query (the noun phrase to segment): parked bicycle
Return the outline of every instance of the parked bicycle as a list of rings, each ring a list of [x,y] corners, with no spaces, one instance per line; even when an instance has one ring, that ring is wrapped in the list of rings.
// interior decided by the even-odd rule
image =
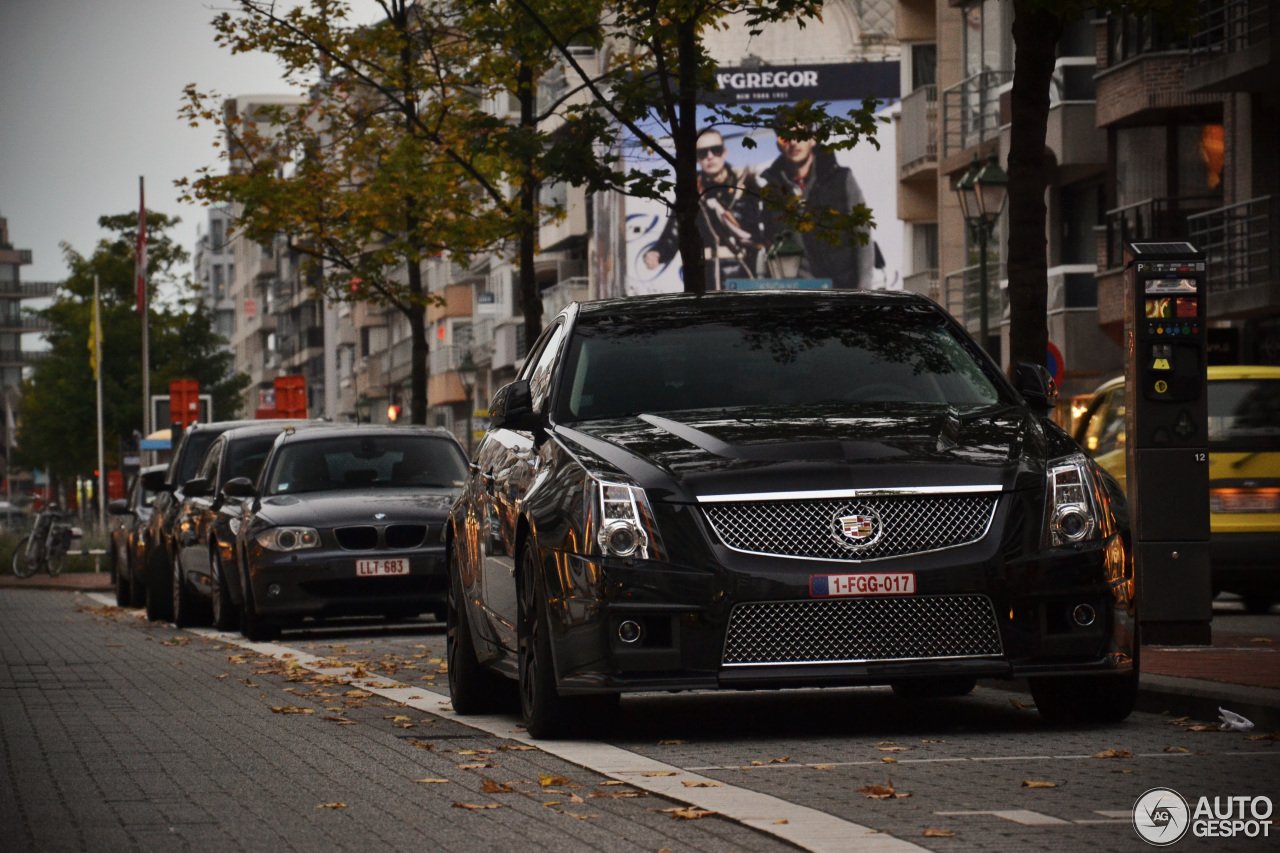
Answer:
[[[73,527],[55,504],[51,504],[38,514],[31,534],[19,541],[14,554],[12,564],[14,575],[19,578],[28,578],[44,568],[50,576],[57,576],[63,570],[73,537]]]

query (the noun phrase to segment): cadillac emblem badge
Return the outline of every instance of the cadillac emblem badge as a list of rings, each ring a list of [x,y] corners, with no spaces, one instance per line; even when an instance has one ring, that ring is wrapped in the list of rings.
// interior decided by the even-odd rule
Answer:
[[[846,550],[857,551],[871,545],[880,540],[883,530],[880,516],[871,507],[861,506],[846,507],[831,518],[831,532],[833,540]]]

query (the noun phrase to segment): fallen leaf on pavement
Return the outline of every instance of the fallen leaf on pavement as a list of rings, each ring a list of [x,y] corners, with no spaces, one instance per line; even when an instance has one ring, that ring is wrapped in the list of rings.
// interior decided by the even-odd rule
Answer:
[[[1129,758],[1133,755],[1127,750],[1122,750],[1108,749],[1092,755],[1095,758]]]
[[[599,783],[602,786],[613,786],[627,784],[623,782],[616,780],[612,780]]]
[[[476,763],[461,764],[455,765],[460,769],[489,769],[501,766],[483,762],[478,762]]]
[[[648,792],[632,790],[608,792],[597,791],[590,794],[588,798],[636,798],[648,796]]]
[[[785,757],[770,759],[767,764],[782,764],[789,763],[791,759],[790,755]]]
[[[416,747],[430,750],[435,748],[435,744],[410,739],[406,742]]]
[[[336,809],[345,808],[348,806],[344,803],[337,802],[339,803],[331,803],[321,804],[316,807],[318,808],[323,808]]]
[[[896,791],[891,780],[884,785],[871,785],[858,789],[859,793],[863,793],[867,798],[876,799],[903,798],[910,797],[910,793]]]
[[[639,774],[643,777],[670,777],[680,775],[678,771],[646,771]]]
[[[1255,637],[1249,641],[1253,643],[1272,644],[1273,639],[1268,637]]]
[[[411,723],[394,723],[393,727],[401,729],[408,729],[415,728],[417,724]]]
[[[412,780],[417,783],[438,784],[448,783],[450,780],[439,778],[426,778],[422,779]]]
[[[897,763],[897,759],[892,757],[886,756],[881,758],[882,763]]]
[[[907,751],[910,749],[906,747],[894,746],[887,747],[878,747],[877,749],[880,751],[892,752],[897,751]]]
[[[362,690],[349,690],[343,695],[349,698],[372,698],[373,694]]]
[[[538,749],[538,747],[527,745],[504,745],[499,747],[499,750],[504,751],[533,751]]]
[[[1058,786],[1056,782],[1044,781],[1024,780],[1022,783],[1022,787],[1027,788],[1055,788]]]
[[[1181,725],[1189,720],[1189,716],[1182,716],[1184,717],[1175,718],[1165,721],[1167,725]]]
[[[1131,769],[1113,769],[1108,772],[1114,773],[1129,774],[1135,772]]]
[[[829,764],[816,764],[812,765],[813,769],[828,770],[833,769],[835,765]]]
[[[1262,734],[1250,735],[1246,737],[1247,740],[1254,741],[1271,740],[1280,741],[1280,732],[1275,732],[1270,734]]]
[[[1164,752],[1169,753],[1189,753],[1188,749],[1181,747],[1172,746],[1164,747]]]
[[[684,787],[693,788],[718,787],[722,786],[723,783],[715,781],[683,781],[682,784]]]
[[[557,785],[564,785],[569,784],[570,780],[562,776],[539,774],[538,776],[540,786],[547,787]]]
[[[281,706],[279,707],[271,707],[271,709],[274,713],[285,714],[310,714],[314,713],[314,709],[306,708],[300,708],[293,706]]]
[[[556,810],[560,813],[580,820],[585,820],[599,817],[599,815],[589,814],[579,814],[570,812],[566,810]]]
[[[228,673],[224,673],[216,676],[214,677],[217,679],[224,679],[230,676],[229,675]]]
[[[1009,701],[1012,706],[1019,710],[1035,709],[1035,705],[1021,702],[1021,701],[1011,698]]]
[[[1220,730],[1217,725],[1195,725],[1186,727],[1188,731],[1197,732],[1216,732]]]
[[[510,786],[504,783],[499,783],[493,780],[485,779],[482,783],[481,791],[487,793],[510,793],[514,791]]]
[[[472,810],[496,809],[501,807],[501,805],[496,803],[488,804],[475,804],[456,802],[451,807]]]
[[[955,833],[953,831],[934,828],[928,828],[922,833],[924,837],[954,837]]]
[[[785,819],[780,820],[774,821],[774,825],[785,825],[789,823],[789,821]]]
[[[708,816],[717,814],[715,811],[705,810],[694,807],[675,807],[666,809],[647,809],[650,811],[668,813],[677,819],[697,819]]]

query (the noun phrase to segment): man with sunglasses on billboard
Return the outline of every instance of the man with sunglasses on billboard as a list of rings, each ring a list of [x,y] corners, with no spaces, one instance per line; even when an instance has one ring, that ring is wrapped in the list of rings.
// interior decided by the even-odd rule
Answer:
[[[857,205],[866,202],[850,168],[839,165],[833,153],[825,150],[810,136],[806,139],[807,128],[797,128],[791,135],[785,128],[778,130],[777,146],[780,153],[778,158],[760,173],[759,179],[765,186],[764,195],[779,194],[776,204],[783,204],[787,198],[799,199],[807,211],[829,210],[839,214],[851,213]],[[833,246],[819,237],[815,229],[798,235],[804,250],[798,277],[802,279],[829,279],[835,289],[871,288],[875,249],[870,241],[864,245],[849,237]],[[767,241],[771,242],[789,230],[775,213],[767,229]]]
[[[758,181],[748,169],[728,164],[723,136],[719,131],[708,128],[699,135],[697,142],[699,205],[698,223],[706,265],[706,283],[709,290],[725,289],[725,283],[732,279],[755,279],[759,276],[764,227]],[[668,263],[679,254],[675,216],[668,220],[657,242],[643,254],[645,267],[652,270]]]

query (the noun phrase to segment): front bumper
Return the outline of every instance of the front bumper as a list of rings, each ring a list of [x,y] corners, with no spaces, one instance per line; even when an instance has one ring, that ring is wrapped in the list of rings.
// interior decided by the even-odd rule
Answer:
[[[351,615],[412,614],[443,607],[448,583],[446,552],[442,545],[422,548],[386,551],[344,551],[321,549],[279,553],[259,549],[249,558],[252,592],[257,611],[263,617],[285,621]],[[357,575],[356,564],[357,560],[408,559],[409,575],[363,577]]]
[[[1092,543],[1087,546],[1057,549],[1006,562],[993,545],[849,566],[721,552],[722,564],[697,568],[652,562],[586,558],[562,552],[544,552],[544,576],[559,689],[566,693],[732,688],[775,688],[870,685],[941,676],[1000,678],[1126,672],[1133,667],[1136,624],[1131,562],[1123,556],[1117,566],[1115,543]],[[726,663],[734,609],[772,603],[805,610],[813,601],[868,602],[874,606],[849,608],[841,623],[781,624],[760,629],[766,648],[772,635],[812,631],[812,647],[841,642],[841,632],[859,631],[876,639],[877,630],[897,638],[886,648],[860,658],[828,661],[785,659]],[[916,575],[917,595],[903,597],[812,599],[809,590],[810,575],[910,570]],[[936,644],[917,656],[910,641],[912,633],[947,632],[953,628],[945,616],[952,601],[981,602],[993,641],[956,654],[939,652]],[[885,620],[903,608],[916,614],[910,631]],[[640,625],[640,640],[623,643],[619,628],[625,620]],[[1072,616],[1078,606],[1086,605],[1096,614],[1091,624],[1081,625]]]

